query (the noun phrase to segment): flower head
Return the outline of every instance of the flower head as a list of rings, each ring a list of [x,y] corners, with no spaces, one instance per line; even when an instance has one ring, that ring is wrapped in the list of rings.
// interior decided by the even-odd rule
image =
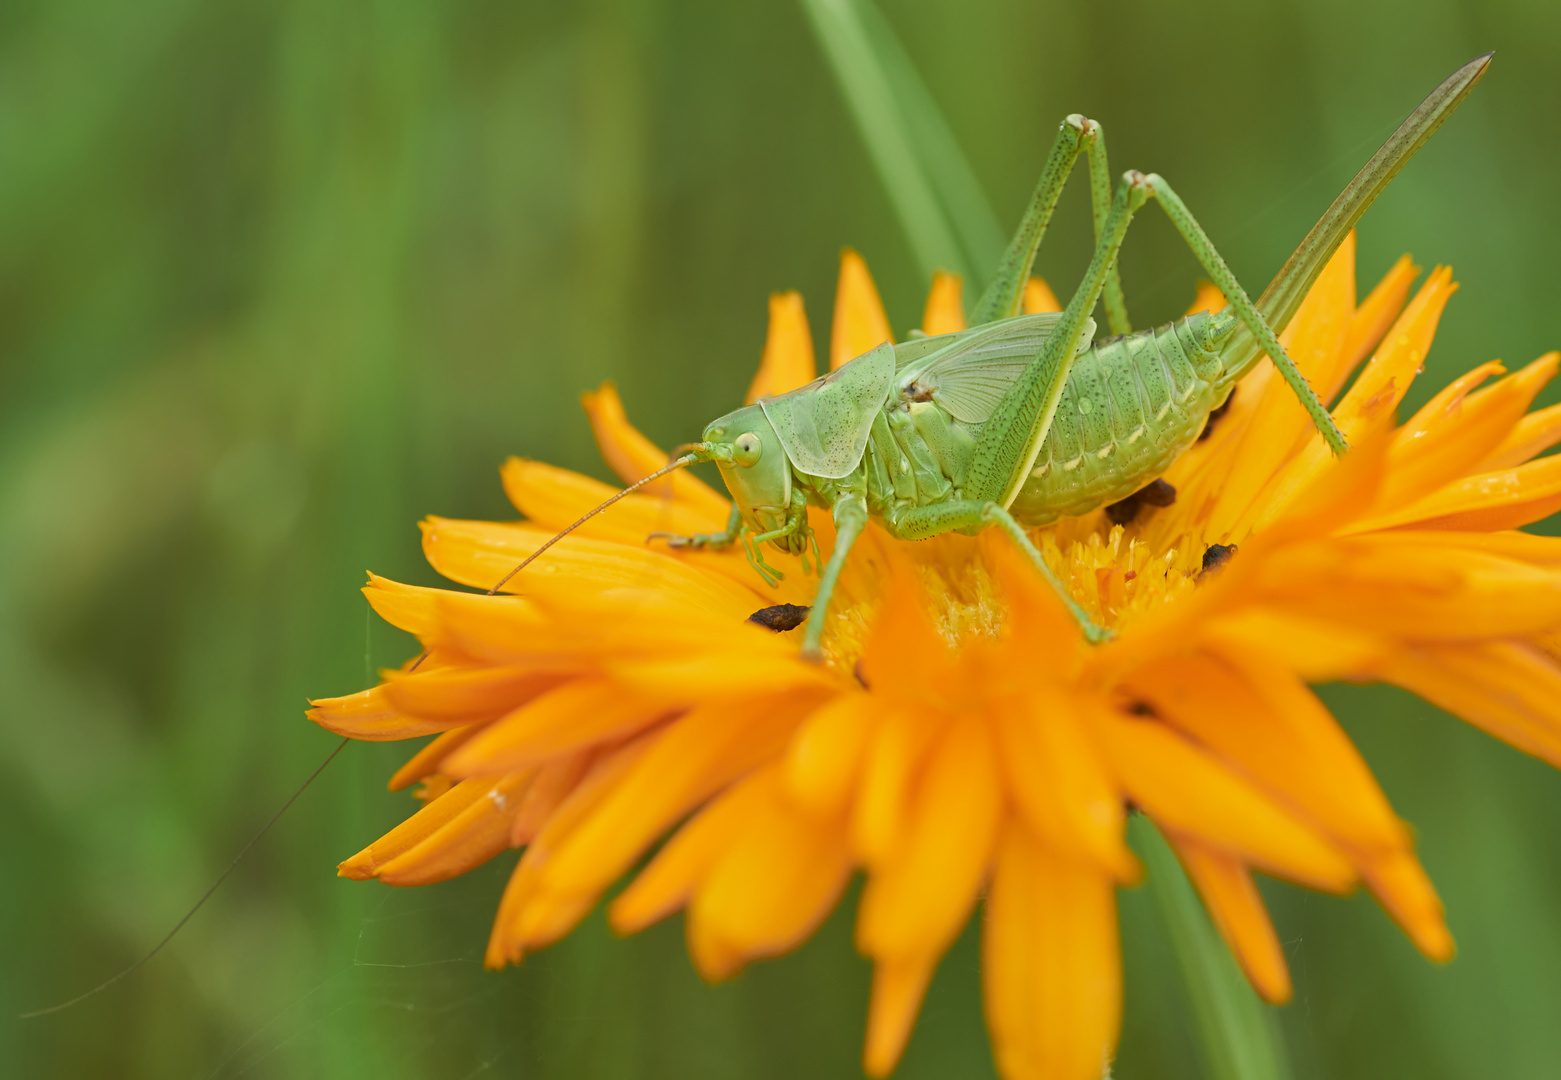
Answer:
[[[1400,427],[1393,420],[1455,286],[1440,269],[1408,300],[1415,269],[1404,259],[1357,305],[1352,238],[1329,264],[1285,337],[1288,350],[1327,401],[1360,369],[1333,414],[1357,449],[1336,461],[1267,364],[1247,378],[1208,435],[1169,471],[1174,505],[1098,512],[1032,534],[1076,600],[1117,636],[1088,647],[1056,598],[999,534],[899,543],[872,529],[854,551],[829,618],[822,667],[799,660],[795,639],[746,621],[758,607],[809,603],[814,583],[795,556],[767,554],[786,577],[767,587],[738,551],[673,551],[644,543],[649,532],[713,532],[726,522],[729,502],[688,474],[674,473],[587,523],[491,596],[371,580],[366,593],[381,616],[421,638],[428,656],[360,694],[314,703],[313,719],[338,733],[382,741],[438,733],[391,781],[392,789],[422,782],[422,810],[340,866],[342,875],[412,886],[459,875],[509,847],[526,847],[499,905],[486,960],[498,967],[563,936],[660,839],[666,842],[608,910],[613,927],[629,933],[683,909],[693,962],[711,979],[797,946],[831,910],[854,871],[865,874],[856,943],[876,963],[864,1063],[875,1076],[893,1069],[935,965],[984,895],[985,1007],[1004,1075],[1097,1077],[1114,1044],[1121,1001],[1113,890],[1141,873],[1122,837],[1126,807],[1137,807],[1165,832],[1256,989],[1273,1002],[1290,995],[1286,964],[1251,874],[1255,870],[1330,892],[1366,886],[1430,958],[1448,959],[1454,946],[1411,841],[1357,751],[1306,684],[1334,680],[1393,682],[1548,762],[1561,764],[1561,541],[1513,531],[1561,508],[1561,457],[1535,458],[1561,439],[1561,407],[1527,412],[1559,364],[1554,353],[1511,375],[1492,362],[1457,380]],[[484,589],[611,490],[540,462],[510,460],[502,476],[523,523],[427,520],[424,550],[441,574]],[[769,340],[749,400],[811,380],[815,359],[799,296],[772,297]],[[829,353],[833,367],[884,340],[889,328],[864,264],[846,254]],[[609,385],[584,399],[608,464],[631,482],[668,460],[629,425]],[[957,279],[938,279],[923,321],[929,334],[963,326]],[[1026,298],[1031,311],[1056,305],[1039,281]],[[829,551],[829,517],[815,513],[811,524]],[[1206,291],[1194,309],[1223,304]]]

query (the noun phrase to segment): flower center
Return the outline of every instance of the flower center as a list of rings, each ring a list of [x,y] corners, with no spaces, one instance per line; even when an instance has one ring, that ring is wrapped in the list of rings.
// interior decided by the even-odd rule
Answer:
[[[995,637],[1004,623],[1004,607],[980,539],[949,534],[922,541],[896,541],[874,530],[883,552],[856,551],[837,588],[824,641],[825,661],[842,670],[853,671],[889,589],[897,588],[895,561],[927,598],[931,615],[941,636],[952,648],[975,639]],[[1146,613],[1191,591],[1202,568],[1201,554],[1191,545],[1159,552],[1118,524],[1102,535],[1093,516],[1031,531],[1032,540],[1071,595],[1098,625],[1116,631]]]

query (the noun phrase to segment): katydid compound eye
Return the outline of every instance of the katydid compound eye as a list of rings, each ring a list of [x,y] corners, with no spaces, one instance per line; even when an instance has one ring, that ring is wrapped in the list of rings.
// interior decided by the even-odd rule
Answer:
[[[745,432],[734,441],[734,459],[739,466],[750,467],[759,462],[762,452],[762,444],[758,436],[752,432]]]

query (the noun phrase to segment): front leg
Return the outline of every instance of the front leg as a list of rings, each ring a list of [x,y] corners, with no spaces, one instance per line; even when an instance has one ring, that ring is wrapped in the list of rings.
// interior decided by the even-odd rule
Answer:
[[[964,500],[889,512],[885,517],[885,526],[896,539],[919,540],[958,530],[974,531],[995,525],[1007,532],[1053,589],[1077,622],[1087,641],[1098,644],[1113,637],[1110,631],[1097,625],[1067,591],[1018,522],[1003,507],[992,501]]]
[[[734,504],[729,515],[728,523],[723,531],[715,533],[698,533],[686,535],[662,531],[651,532],[646,538],[647,543],[654,539],[664,539],[669,548],[676,550],[700,549],[723,550],[732,546],[737,540],[742,523],[740,509]]]
[[[865,499],[859,494],[846,494],[837,499],[833,507],[833,516],[836,533],[834,549],[823,571],[815,598],[805,626],[801,654],[804,659],[817,662],[822,659],[821,645],[827,613],[834,589],[851,547],[864,529],[869,517]]]
[[[774,541],[782,550],[803,556],[803,572],[807,570],[805,556],[807,545],[813,534],[807,522],[807,500],[800,492],[794,492],[794,497],[788,510],[787,520],[777,529],[744,538],[745,550],[750,564],[772,587],[784,578],[784,574],[767,564],[763,557],[763,544]]]

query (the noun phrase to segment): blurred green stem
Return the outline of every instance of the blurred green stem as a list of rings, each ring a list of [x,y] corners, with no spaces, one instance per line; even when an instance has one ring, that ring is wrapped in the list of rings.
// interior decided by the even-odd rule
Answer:
[[[867,0],[801,0],[835,75],[924,276],[940,268],[963,276],[973,296],[978,294],[1003,251],[1004,236],[977,178],[920,77],[882,14]]]
[[[1214,1080],[1290,1080],[1291,1072],[1276,1017],[1254,993],[1210,920],[1173,851],[1153,823],[1136,813],[1129,824],[1129,841],[1147,865],[1149,887],[1162,914],[1192,1001],[1207,1075]]]

